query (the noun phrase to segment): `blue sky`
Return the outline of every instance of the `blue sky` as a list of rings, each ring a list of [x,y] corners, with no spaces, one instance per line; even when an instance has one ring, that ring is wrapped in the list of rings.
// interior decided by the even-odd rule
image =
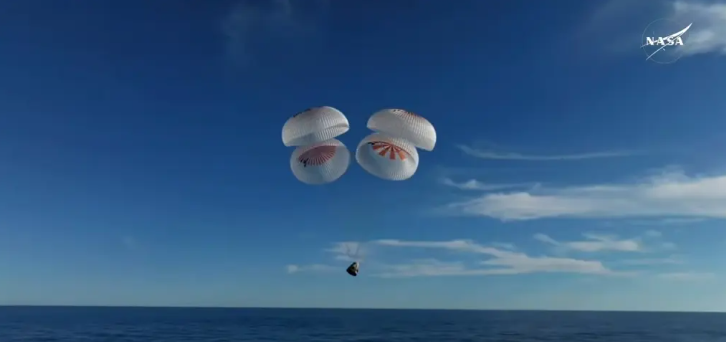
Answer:
[[[725,277],[726,162],[719,147],[726,144],[724,108],[726,29],[722,22],[725,5],[711,2],[558,1],[500,1],[418,2],[405,5],[399,2],[178,1],[174,4],[149,1],[77,1],[72,4],[30,0],[0,3],[0,231],[0,304],[144,305],[673,310],[726,310]],[[279,134],[285,119],[305,107],[331,105],[346,113],[352,129],[339,139],[351,148],[368,133],[364,122],[381,107],[405,108],[427,117],[437,127],[438,143],[434,152],[420,152],[421,164],[414,178],[404,182],[379,181],[354,164],[339,181],[325,186],[309,186],[296,182],[289,169],[290,148],[283,147]],[[682,59],[666,66],[648,62],[639,47],[640,35],[648,23],[665,16],[694,22]],[[345,276],[345,246],[361,242],[365,257],[360,278]]]

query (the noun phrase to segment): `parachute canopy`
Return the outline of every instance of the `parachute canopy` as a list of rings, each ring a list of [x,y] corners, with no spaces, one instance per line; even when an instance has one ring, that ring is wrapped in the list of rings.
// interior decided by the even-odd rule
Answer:
[[[386,135],[392,137],[401,138],[408,141],[414,146],[427,151],[432,151],[435,146],[437,138],[435,129],[431,123],[426,119],[414,113],[401,109],[383,109],[373,114],[368,120],[367,127],[372,130]]]
[[[415,147],[410,143],[403,139],[395,138],[379,133],[373,133],[362,140],[359,144],[356,151],[356,159],[362,168],[373,175],[386,180],[399,181],[405,180],[413,176],[417,169],[419,162],[419,156]]]
[[[348,169],[350,162],[350,152],[343,143],[335,139],[325,141],[314,144],[296,148],[293,152],[290,161],[290,166],[295,177],[300,181],[307,184],[316,185],[330,183],[340,178]]]
[[[295,115],[287,120],[284,125],[282,131],[282,140],[284,145],[289,147],[294,146],[301,146],[314,144],[335,138],[345,133],[349,130],[349,122],[342,112],[332,107],[327,106],[310,108]]]

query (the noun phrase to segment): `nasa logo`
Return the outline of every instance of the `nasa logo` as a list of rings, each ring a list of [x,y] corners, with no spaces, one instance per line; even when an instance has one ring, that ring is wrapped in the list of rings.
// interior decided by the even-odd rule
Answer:
[[[693,23],[687,25],[683,25],[672,19],[663,18],[654,21],[649,24],[644,31],[641,40],[641,49],[646,53],[646,60],[661,64],[669,64],[674,62],[681,58],[684,52],[683,48],[687,39],[687,34]]]
[[[676,38],[670,37],[646,37],[646,44],[650,46],[652,46],[656,45],[663,46],[684,45],[682,37],[674,37]]]

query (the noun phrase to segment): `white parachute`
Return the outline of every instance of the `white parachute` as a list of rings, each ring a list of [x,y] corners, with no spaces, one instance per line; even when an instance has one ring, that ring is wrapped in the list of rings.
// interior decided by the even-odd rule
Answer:
[[[418,167],[419,161],[419,156],[415,146],[403,139],[390,137],[379,133],[373,133],[362,140],[359,144],[356,151],[356,160],[363,169],[375,176],[386,180],[399,181],[406,180],[413,176]]]
[[[356,151],[356,159],[360,166],[374,176],[387,180],[398,181],[409,179],[415,174],[419,164],[418,148],[428,151],[434,150],[437,138],[436,132],[432,124],[426,119],[414,113],[401,109],[383,109],[373,114],[368,120],[367,127],[377,133],[372,134],[363,139],[359,144]]]
[[[414,113],[401,109],[383,109],[373,114],[368,120],[367,127],[372,130],[393,137],[405,139],[418,148],[428,151],[433,151],[437,139],[436,132],[432,124],[426,119]]]
[[[418,148],[431,152],[436,145],[437,137],[435,129],[428,120],[412,112],[401,109],[383,109],[374,113],[367,122],[367,127],[375,132],[364,138],[357,146],[355,158],[359,165],[370,174],[386,180],[397,181],[407,180],[416,173],[419,163]],[[343,143],[335,138],[349,131],[350,127],[348,120],[342,112],[335,108],[327,106],[309,108],[293,116],[286,121],[282,130],[282,141],[285,146],[296,148],[291,157],[290,163],[293,174],[299,181],[308,184],[323,184],[330,183],[340,178],[348,169],[350,162],[350,152]]]
[[[284,145],[290,147],[296,147],[290,158],[290,165],[293,175],[301,182],[312,185],[317,185],[330,183],[340,178],[348,169],[350,162],[350,152],[343,143],[335,138],[349,131],[349,122],[342,112],[332,107],[323,106],[311,108],[296,114],[286,121],[282,130],[282,140]]]
[[[297,147],[292,154],[290,161],[290,167],[295,177],[300,181],[307,184],[316,185],[330,183],[340,178],[348,169],[350,162],[350,152],[343,143],[335,139],[332,139],[310,145]]]
[[[320,107],[313,107],[294,115],[285,122],[282,131],[282,141],[285,146],[290,147],[304,146],[321,142],[335,138],[345,133],[349,130],[349,123],[344,114],[335,108],[326,106]]]

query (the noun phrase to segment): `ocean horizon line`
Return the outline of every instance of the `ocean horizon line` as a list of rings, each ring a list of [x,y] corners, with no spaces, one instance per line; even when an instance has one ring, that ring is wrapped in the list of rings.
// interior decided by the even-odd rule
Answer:
[[[40,304],[0,304],[0,309],[7,308],[63,308],[128,309],[166,309],[237,310],[333,310],[386,311],[474,311],[497,312],[558,312],[591,313],[683,313],[726,314],[726,311],[684,311],[660,310],[592,309],[545,309],[541,308],[535,309],[493,308],[392,308],[358,307],[295,307],[253,306],[193,306],[181,305],[177,306],[169,305],[62,305]]]

